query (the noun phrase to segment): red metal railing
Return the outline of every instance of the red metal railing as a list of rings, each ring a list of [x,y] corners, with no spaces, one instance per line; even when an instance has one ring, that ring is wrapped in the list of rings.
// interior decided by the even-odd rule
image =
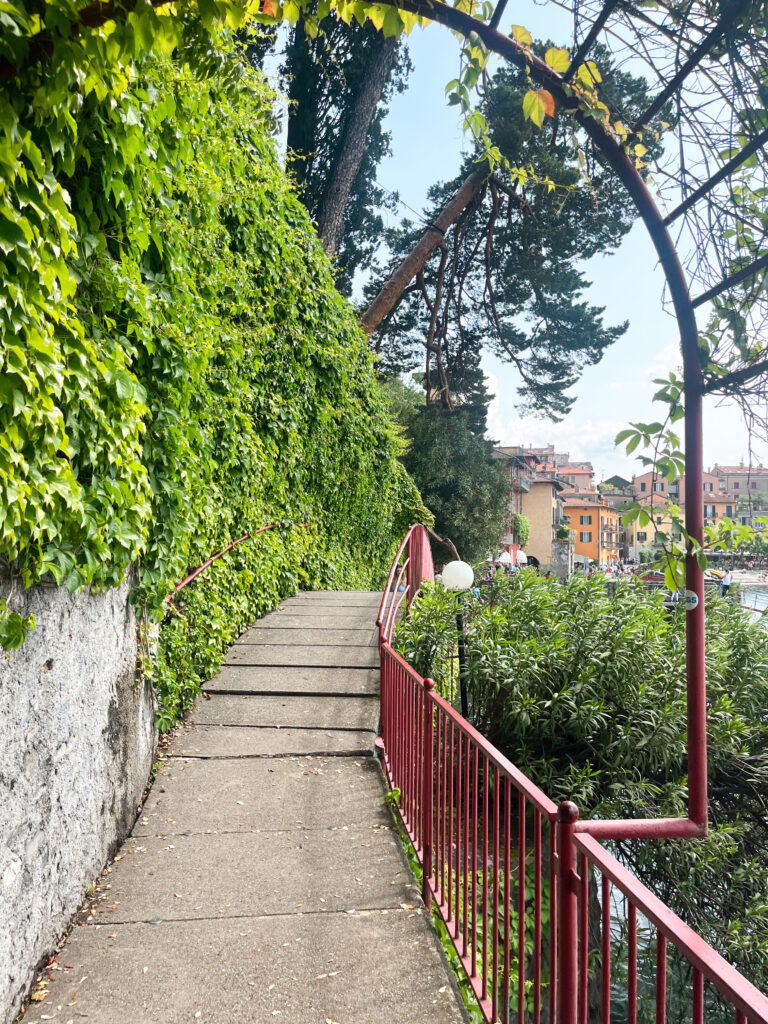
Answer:
[[[704,1018],[768,1024],[768,1000],[643,885],[590,834],[596,822],[578,822],[578,809],[570,801],[557,806],[479,733],[391,647],[395,621],[416,595],[422,578],[434,578],[428,538],[424,527],[414,526],[409,531],[395,558],[379,610],[381,673],[381,751],[390,786],[400,792],[399,811],[422,868],[422,894],[426,906],[434,904],[444,922],[486,1021],[568,1024],[609,1024],[613,1020],[666,1022],[668,1006],[674,999],[675,1019],[703,1024]],[[639,934],[638,915],[649,923]]]
[[[276,528],[276,524],[273,523],[257,529],[250,533],[242,536],[230,543],[221,550],[212,555],[204,562],[190,573],[166,595],[166,600],[170,600],[213,563],[231,550],[245,541],[250,539],[262,533],[270,531]],[[299,525],[305,528],[307,524],[301,523]]]

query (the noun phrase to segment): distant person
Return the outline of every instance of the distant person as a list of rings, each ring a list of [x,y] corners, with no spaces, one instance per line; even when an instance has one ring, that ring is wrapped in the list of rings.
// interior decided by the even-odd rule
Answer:
[[[720,592],[721,597],[726,597],[732,583],[732,573],[730,569],[728,569],[723,577],[721,581]]]

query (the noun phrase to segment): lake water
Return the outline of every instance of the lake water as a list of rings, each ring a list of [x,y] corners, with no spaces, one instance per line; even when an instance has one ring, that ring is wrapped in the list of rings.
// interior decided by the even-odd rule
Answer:
[[[740,585],[739,596],[743,607],[755,610],[755,618],[762,618],[760,613],[768,607],[768,584],[764,583],[749,583],[745,582]],[[768,619],[767,615],[763,621]]]

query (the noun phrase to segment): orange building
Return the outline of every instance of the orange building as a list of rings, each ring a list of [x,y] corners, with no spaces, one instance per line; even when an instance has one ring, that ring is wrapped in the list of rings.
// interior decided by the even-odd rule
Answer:
[[[565,496],[565,515],[574,534],[575,554],[601,565],[616,565],[619,560],[619,512],[600,497],[599,493],[594,491],[583,493],[568,492]]]

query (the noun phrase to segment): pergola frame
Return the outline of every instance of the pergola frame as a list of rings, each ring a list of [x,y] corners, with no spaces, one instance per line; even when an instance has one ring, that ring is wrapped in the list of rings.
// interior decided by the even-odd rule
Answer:
[[[649,187],[618,139],[580,107],[568,87],[569,79],[587,55],[613,12],[620,8],[620,0],[606,0],[565,75],[558,74],[530,50],[496,28],[507,2],[501,0],[488,24],[450,6],[427,0],[384,0],[392,6],[443,25],[467,38],[476,34],[488,50],[530,74],[531,78],[550,92],[559,107],[575,119],[625,186],[650,236],[663,269],[679,329],[683,367],[685,417],[684,432],[686,465],[685,484],[685,526],[688,536],[701,545],[703,541],[703,449],[702,416],[703,397],[709,390],[703,375],[695,308],[768,267],[768,254],[764,254],[749,266],[722,280],[694,300],[668,225],[708,194],[768,141],[768,130],[761,132],[668,216],[661,214]],[[685,562],[686,609],[687,695],[688,816],[684,818],[578,821],[575,829],[605,839],[653,838],[658,839],[703,836],[707,830],[707,746],[704,575],[690,547]],[[669,100],[678,95],[685,81],[728,33],[728,19],[747,7],[745,0],[739,0],[730,15],[723,16],[686,57],[678,72],[661,90],[632,131],[639,131]]]

